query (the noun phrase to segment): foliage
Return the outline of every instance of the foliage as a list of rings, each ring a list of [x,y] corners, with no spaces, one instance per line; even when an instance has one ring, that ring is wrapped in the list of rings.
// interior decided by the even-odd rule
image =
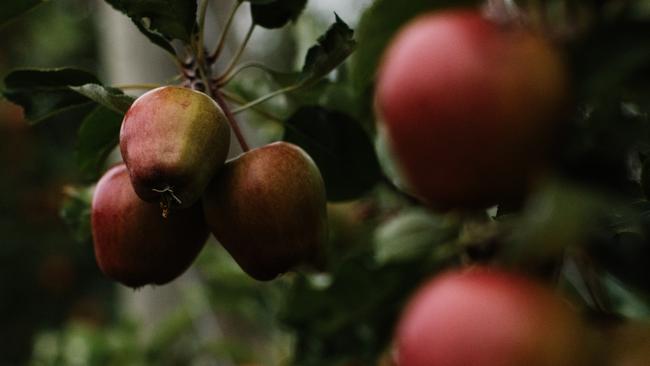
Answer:
[[[514,268],[556,285],[578,306],[597,319],[650,318],[650,224],[649,218],[650,166],[650,13],[641,1],[554,1],[522,5],[522,9],[565,51],[573,79],[574,109],[554,152],[550,175],[522,205],[495,207],[487,211],[438,213],[424,209],[417,199],[393,182],[402,182],[398,171],[386,167],[383,136],[377,132],[373,101],[374,79],[385,47],[402,24],[425,12],[453,6],[478,6],[477,1],[375,0],[361,15],[357,29],[352,29],[337,15],[304,57],[302,68],[282,72],[257,64],[229,68],[216,71],[215,60],[221,55],[198,43],[204,31],[201,16],[204,2],[152,0],[144,1],[106,0],[130,18],[147,39],[174,56],[185,85],[205,90],[234,115],[260,116],[266,123],[281,123],[281,139],[301,146],[313,159],[323,175],[327,191],[330,232],[328,266],[323,274],[300,273],[288,275],[267,285],[248,280],[222,250],[213,245],[196,261],[200,278],[184,300],[188,307],[176,310],[148,344],[135,339],[139,325],[119,315],[97,326],[73,320],[57,330],[44,331],[35,338],[33,364],[186,364],[205,356],[242,362],[268,362],[264,355],[273,354],[273,364],[319,365],[374,364],[389,352],[394,324],[408,296],[427,278],[449,267],[486,262]],[[67,160],[76,158],[76,172],[67,177],[80,187],[69,187],[60,213],[78,241],[89,243],[90,189],[84,186],[97,180],[108,164],[107,159],[118,143],[121,120],[134,98],[103,82],[94,73],[76,68],[20,68],[5,74],[3,96],[24,108],[25,117],[36,127],[75,121],[76,135],[75,151],[56,152]],[[254,28],[288,28],[303,17],[307,0],[238,0],[235,11],[245,2]],[[262,346],[247,346],[248,334],[193,343],[195,323],[206,314],[239,319]],[[242,69],[256,66],[268,75],[261,90],[279,90],[263,96],[246,93],[243,81],[254,78]],[[10,1],[0,6],[0,24],[40,3],[32,0],[19,6]],[[70,359],[63,350],[77,346],[87,350],[82,361]],[[283,103],[268,103],[272,97],[282,98]],[[89,246],[81,248],[89,256]]]

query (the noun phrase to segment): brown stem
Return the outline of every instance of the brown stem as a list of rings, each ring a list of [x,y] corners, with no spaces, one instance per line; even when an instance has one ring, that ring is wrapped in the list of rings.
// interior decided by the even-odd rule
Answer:
[[[215,86],[214,88],[210,88],[212,96],[215,100],[220,106],[224,112],[237,139],[243,151],[246,152],[250,150],[245,138],[231,110],[224,99],[223,95]]]

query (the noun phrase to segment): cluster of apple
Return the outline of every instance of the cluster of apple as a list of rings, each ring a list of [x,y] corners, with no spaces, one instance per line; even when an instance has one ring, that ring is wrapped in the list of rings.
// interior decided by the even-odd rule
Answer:
[[[230,127],[222,109],[211,97],[199,91],[175,86],[166,86],[145,93],[132,104],[123,121],[120,134],[120,148],[124,163],[111,168],[98,182],[92,202],[92,230],[96,259],[100,268],[108,277],[134,288],[150,284],[164,284],[176,278],[189,267],[203,247],[210,230],[246,273],[258,280],[269,280],[301,264],[318,262],[327,229],[324,182],[316,165],[302,149],[289,143],[279,142],[251,150],[230,161],[226,161],[230,143]]]
[[[384,55],[378,76],[376,103],[383,127],[409,189],[432,209],[483,209],[496,204],[523,198],[545,172],[549,153],[558,124],[565,118],[568,102],[568,74],[560,52],[543,37],[519,24],[495,21],[474,10],[449,10],[422,15],[406,25],[393,40]],[[585,327],[580,318],[561,297],[542,285],[521,275],[495,268],[481,267],[442,274],[429,281],[411,298],[400,319],[395,335],[396,361],[399,366],[456,366],[587,365]]]

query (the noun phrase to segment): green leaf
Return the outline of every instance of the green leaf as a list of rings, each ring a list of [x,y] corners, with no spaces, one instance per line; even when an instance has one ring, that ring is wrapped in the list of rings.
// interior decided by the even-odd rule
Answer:
[[[104,86],[97,84],[87,84],[77,87],[70,87],[71,89],[114,111],[122,115],[126,113],[135,99],[132,97],[124,94],[121,90]]]
[[[33,124],[44,121],[54,116],[72,111],[92,105],[92,100],[70,89],[69,86],[79,86],[87,84],[99,84],[98,80],[94,75],[81,70],[68,68],[60,69],[26,69],[13,71],[6,76],[4,81],[5,87],[4,96],[9,100],[23,107],[27,119]]]
[[[91,180],[98,178],[101,174],[104,163],[109,154],[117,145],[119,141],[119,134],[123,115],[112,110],[102,106],[98,106],[95,110],[86,117],[81,126],[78,133],[78,139],[76,155],[78,167],[84,178]]]
[[[375,259],[380,264],[404,262],[431,255],[435,247],[451,239],[458,233],[458,229],[444,221],[442,217],[434,215],[422,209],[414,209],[402,213],[384,224],[376,230],[374,237],[375,251]]]
[[[325,182],[328,200],[337,201],[354,199],[359,197],[370,189],[379,181],[381,174],[373,146],[369,137],[356,120],[343,113],[316,106],[301,107],[287,122],[284,139],[300,146],[314,159],[322,174]]]
[[[189,44],[196,29],[196,24],[197,2],[184,0],[105,0],[116,9],[129,16],[141,32],[146,36],[154,43],[163,48],[172,54],[176,54],[170,42],[174,38]]]
[[[0,5],[0,28],[9,22],[22,15],[38,5],[46,1],[47,0],[21,0],[19,1],[3,1]]]
[[[479,2],[474,0],[442,0],[438,1],[424,0],[410,0],[406,1],[386,0],[376,0],[363,14],[357,29],[358,49],[351,61],[353,83],[356,89],[360,93],[364,92],[372,85],[378,64],[386,46],[400,27],[414,17],[424,12],[451,6],[473,5]]]
[[[76,241],[81,242],[85,242],[91,239],[91,208],[93,187],[78,187],[66,186],[64,192],[65,197],[60,211],[60,215],[72,233]]]
[[[327,32],[318,39],[318,44],[310,48],[307,54],[300,79],[301,84],[310,84],[321,79],[332,71],[350,56],[354,51],[356,47],[356,43],[353,37],[354,31],[347,26],[337,15],[335,24],[331,25]]]
[[[248,0],[251,4],[251,14],[254,23],[268,29],[280,28],[282,27],[291,21],[295,21],[300,15],[304,9],[307,3],[307,0],[264,0],[260,1]]]

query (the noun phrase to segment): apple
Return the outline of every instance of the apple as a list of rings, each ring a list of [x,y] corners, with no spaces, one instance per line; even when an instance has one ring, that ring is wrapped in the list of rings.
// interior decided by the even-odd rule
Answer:
[[[324,183],[318,168],[308,154],[296,145],[284,142],[278,142],[251,150],[228,162],[207,188],[203,200],[204,213],[209,227],[214,235],[246,273],[259,281],[269,281],[301,264],[319,264],[327,236],[326,203]]]
[[[186,88],[174,86],[166,86],[149,91],[138,98],[132,105],[126,114],[120,132],[120,149],[124,160],[128,168],[134,189],[140,198],[149,202],[162,202],[165,206],[184,208],[194,205],[200,198],[208,183],[225,162],[230,145],[230,131],[226,117],[217,103],[204,93]]]
[[[550,290],[521,276],[497,270],[479,268],[469,271],[453,271],[436,276],[419,289],[408,302],[399,321],[395,335],[397,365],[402,366],[573,366],[585,365],[584,350],[585,329],[578,317],[568,305]]]
[[[96,259],[99,267],[105,275],[127,286],[136,288],[149,284],[161,285],[169,282],[182,274],[191,264],[202,248],[208,236],[208,230],[205,223],[200,202],[185,210],[174,211],[166,218],[161,217],[159,205],[142,201],[136,194],[131,184],[127,169],[123,163],[112,168],[102,176],[98,183],[93,197],[91,214],[92,232]]]
[[[557,127],[565,114],[568,96],[567,73],[561,54],[541,36],[514,25],[497,24],[483,18],[478,11],[458,9],[424,14],[413,20],[400,30],[383,55],[378,73],[375,100],[381,128],[385,129],[389,144],[410,190],[431,207],[438,209],[478,209],[505,201],[518,199],[525,194],[544,167],[547,154]]]

